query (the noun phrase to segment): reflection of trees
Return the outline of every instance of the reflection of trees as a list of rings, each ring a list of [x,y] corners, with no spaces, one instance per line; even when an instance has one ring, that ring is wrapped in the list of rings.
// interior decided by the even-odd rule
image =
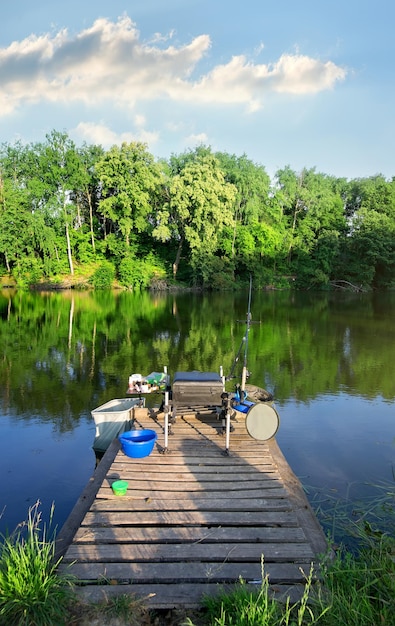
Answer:
[[[264,372],[275,390],[276,396],[285,399],[292,397],[302,400],[307,400],[326,392],[335,393],[345,389],[370,398],[379,394],[388,399],[394,398],[394,389],[390,371],[391,356],[394,332],[390,321],[395,299],[392,294],[379,294],[380,301],[385,302],[384,309],[377,315],[373,307],[375,296],[346,294],[339,295],[321,294],[295,294],[291,296],[286,292],[268,294],[261,297],[272,304],[270,310],[266,303],[261,311],[266,316],[259,328],[253,328],[255,338],[251,342],[249,365],[253,372]]]
[[[245,330],[247,295],[190,293],[153,295],[149,293],[73,292],[39,294],[18,292],[10,298],[0,297],[0,338],[3,354],[0,363],[1,399],[4,409],[50,421],[61,431],[71,430],[78,420],[89,418],[91,409],[113,398],[124,396],[129,375],[134,372],[147,373],[168,366],[170,372],[197,369],[216,372],[223,365],[225,373],[229,372]],[[345,389],[369,397],[381,394],[388,399],[394,398],[392,374],[393,329],[389,312],[395,305],[395,294],[376,295],[358,294],[320,294],[280,292],[258,292],[253,294],[252,307],[253,324],[250,331],[248,365],[252,373],[250,382],[271,389],[280,401],[292,397],[305,401],[325,392],[335,393]]]

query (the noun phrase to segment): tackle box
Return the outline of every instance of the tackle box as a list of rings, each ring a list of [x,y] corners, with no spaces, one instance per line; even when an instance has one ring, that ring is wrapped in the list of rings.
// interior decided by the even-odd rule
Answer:
[[[224,381],[220,374],[213,372],[204,372],[196,371],[186,372],[180,371],[175,373],[172,388],[172,397],[174,405],[191,407],[198,406],[222,406],[222,401],[221,395],[224,391]]]

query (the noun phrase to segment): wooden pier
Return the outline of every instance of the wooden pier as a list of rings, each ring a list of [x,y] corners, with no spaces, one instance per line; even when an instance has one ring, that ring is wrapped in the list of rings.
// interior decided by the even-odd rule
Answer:
[[[197,607],[204,595],[216,593],[242,581],[259,587],[263,576],[268,575],[272,592],[296,598],[303,587],[312,565],[318,570],[320,557],[327,549],[326,539],[297,479],[286,462],[274,439],[258,443],[247,434],[241,414],[232,424],[229,456],[224,455],[224,438],[221,433],[221,423],[212,412],[188,413],[178,417],[169,438],[169,452],[163,455],[164,428],[162,415],[155,420],[147,409],[134,409],[135,427],[155,429],[159,435],[156,446],[149,457],[134,459],[124,456],[116,440],[111,444],[58,537],[58,554],[65,554],[61,566],[79,580],[78,592],[83,599],[94,601],[119,594],[132,593],[145,599],[147,607],[164,609]],[[129,486],[126,496],[114,496],[110,485],[117,479],[128,480]]]

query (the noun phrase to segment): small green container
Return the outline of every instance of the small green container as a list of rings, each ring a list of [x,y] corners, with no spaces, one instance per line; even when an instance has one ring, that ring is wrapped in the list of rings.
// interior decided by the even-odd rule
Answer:
[[[114,482],[113,482],[111,486],[114,494],[120,496],[125,495],[128,487],[128,482],[123,480],[118,480]]]

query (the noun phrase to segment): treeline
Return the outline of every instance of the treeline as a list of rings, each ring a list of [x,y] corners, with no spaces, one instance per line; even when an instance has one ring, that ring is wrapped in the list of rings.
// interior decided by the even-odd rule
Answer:
[[[350,180],[319,173],[313,168],[295,172],[289,167],[278,170],[272,181],[264,168],[246,157],[211,150],[204,146],[158,161],[142,143],[124,143],[105,150],[96,144],[77,147],[67,134],[53,130],[42,142],[25,145],[19,142],[0,147],[0,273],[13,279],[21,286],[61,282],[68,276],[73,284],[82,285],[88,276],[92,287],[103,288],[116,284],[128,288],[163,287],[177,282],[221,290],[242,283],[251,275],[255,286],[318,288],[388,289],[395,286],[395,177],[388,181],[381,175]]]

